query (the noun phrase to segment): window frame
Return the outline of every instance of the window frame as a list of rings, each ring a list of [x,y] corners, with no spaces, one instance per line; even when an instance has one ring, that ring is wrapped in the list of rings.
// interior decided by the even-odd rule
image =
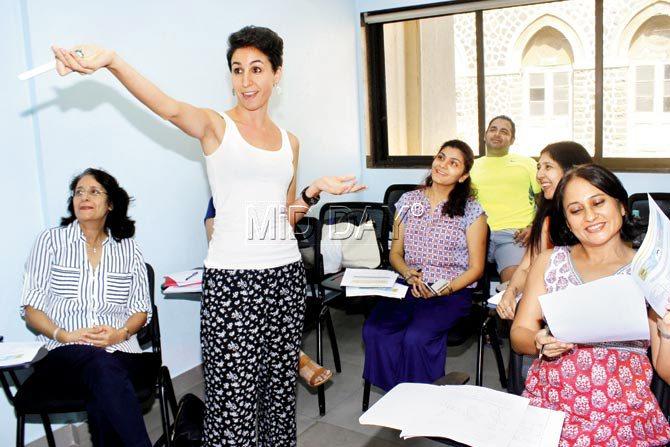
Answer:
[[[369,134],[367,164],[367,168],[428,168],[432,161],[432,156],[391,156],[388,152],[388,133],[386,117],[386,98],[383,24],[388,23],[475,12],[476,37],[478,145],[472,149],[481,156],[485,154],[484,136],[485,132],[485,86],[483,16],[483,11],[536,4],[572,0],[511,0],[495,1],[487,0],[469,1],[461,0],[421,6],[417,6],[361,13],[362,33],[366,47],[364,51],[367,75],[367,96],[368,102],[367,119]],[[594,162],[616,171],[625,172],[670,172],[670,158],[620,158],[603,156],[603,114],[604,110],[603,91],[604,56],[603,51],[603,22],[604,0],[594,0],[595,10],[594,26],[595,30],[595,61]],[[573,75],[570,71],[570,81],[569,85],[571,98],[573,93]],[[569,116],[572,117],[573,101],[569,101]],[[661,83],[660,100],[663,101],[663,85]],[[524,82],[524,97],[529,93]],[[527,107],[526,98],[523,107]]]

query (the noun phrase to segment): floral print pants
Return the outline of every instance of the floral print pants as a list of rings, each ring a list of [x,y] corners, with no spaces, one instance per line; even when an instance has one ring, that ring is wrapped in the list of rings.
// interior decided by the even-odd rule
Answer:
[[[203,445],[208,447],[221,446],[248,446],[279,447],[296,445],[296,377],[304,314],[305,292],[305,276],[302,261],[283,266],[260,270],[235,270],[205,269],[201,313],[201,340],[204,369],[206,408]]]

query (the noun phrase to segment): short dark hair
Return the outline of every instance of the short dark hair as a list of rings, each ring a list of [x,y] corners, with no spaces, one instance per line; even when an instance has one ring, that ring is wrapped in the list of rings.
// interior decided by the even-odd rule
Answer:
[[[251,25],[244,27],[238,31],[231,34],[228,39],[227,61],[229,70],[232,70],[232,56],[237,49],[251,47],[255,48],[267,56],[272,66],[273,71],[277,71],[277,69],[283,65],[283,40],[277,33],[266,27],[259,27]]]
[[[516,131],[516,127],[514,121],[509,117],[505,115],[498,115],[491,119],[489,122],[486,130],[488,131],[493,121],[498,120],[496,119],[501,119],[509,122],[511,126],[511,134],[512,138],[515,138]]]
[[[120,186],[115,178],[103,170],[92,168],[88,168],[73,178],[70,184],[70,196],[68,200],[68,208],[69,215],[61,219],[61,226],[66,226],[76,220],[73,203],[74,193],[78,183],[84,176],[91,175],[105,190],[108,203],[113,207],[107,215],[105,223],[105,229],[110,231],[113,238],[117,241],[123,239],[132,237],[135,232],[135,222],[128,217],[127,213],[129,205],[132,199],[124,189]]]
[[[574,167],[583,164],[592,163],[592,159],[585,148],[579,143],[572,141],[562,141],[547,145],[540,153],[540,156],[547,154],[550,158],[558,163],[564,174]],[[529,243],[531,258],[537,254],[542,250],[541,244],[542,230],[546,217],[550,215],[553,205],[553,199],[545,199],[541,193],[537,203],[537,210],[531,228]]]
[[[568,227],[563,206],[564,195],[567,184],[575,178],[583,179],[617,201],[620,205],[624,207],[625,213],[620,231],[621,238],[625,241],[632,241],[637,234],[630,212],[628,201],[628,194],[621,182],[612,172],[601,166],[594,164],[588,164],[575,167],[566,173],[557,186],[553,201],[553,207],[550,219],[550,234],[552,242],[556,245],[572,246],[578,244],[578,240]]]
[[[470,176],[461,183],[457,183],[450,192],[447,202],[445,202],[441,211],[443,215],[447,215],[452,218],[455,216],[463,216],[465,213],[465,209],[468,199],[476,197],[476,192],[472,184]],[[469,173],[474,163],[474,153],[468,144],[458,139],[454,139],[445,142],[441,146],[438,153],[445,148],[454,148],[460,151],[464,159],[464,174]],[[425,180],[425,186],[430,187],[433,183],[432,175],[430,173]]]

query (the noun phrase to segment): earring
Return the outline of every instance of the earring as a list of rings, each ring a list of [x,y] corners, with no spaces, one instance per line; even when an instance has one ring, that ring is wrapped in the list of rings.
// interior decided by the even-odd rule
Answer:
[[[282,94],[282,90],[281,86],[277,84],[273,84],[273,86],[274,90],[277,95],[281,95]]]
[[[235,89],[233,87],[232,89],[232,96],[235,97],[236,95]]]

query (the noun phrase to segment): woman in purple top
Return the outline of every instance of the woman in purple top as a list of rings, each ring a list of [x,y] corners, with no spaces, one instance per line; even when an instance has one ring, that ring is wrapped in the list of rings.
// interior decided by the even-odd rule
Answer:
[[[385,299],[379,302],[365,323],[363,330],[365,349],[364,379],[387,391],[402,382],[432,383],[445,373],[447,333],[458,319],[470,312],[472,289],[484,271],[487,233],[486,215],[476,199],[469,175],[475,156],[467,144],[459,140],[452,140],[443,144],[433,161],[431,171],[423,186],[402,196],[396,205],[396,215],[390,261],[394,269],[401,274],[411,288],[404,300]],[[450,281],[435,293],[427,286],[443,279]]]

